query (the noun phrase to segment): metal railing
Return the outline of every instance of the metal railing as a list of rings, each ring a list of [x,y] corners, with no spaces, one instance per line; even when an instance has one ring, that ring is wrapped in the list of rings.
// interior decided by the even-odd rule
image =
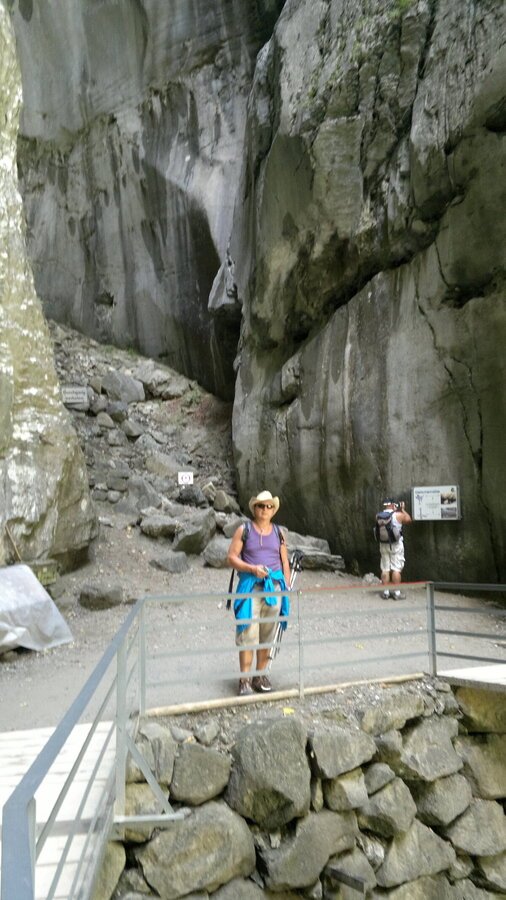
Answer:
[[[448,617],[465,611],[479,617],[491,614],[503,627],[506,610],[460,602],[442,603],[435,591],[485,592],[506,590],[502,585],[480,585],[419,583],[401,586],[410,593],[407,601],[377,603],[378,587],[341,585],[328,589],[292,592],[290,625],[273,668],[279,692],[262,697],[233,697],[238,676],[237,651],[233,642],[234,616],[225,612],[222,594],[146,597],[136,603],[73,704],[3,808],[2,841],[2,900],[23,900],[89,897],[109,835],[121,835],[125,826],[133,821],[163,825],[184,813],[174,813],[134,743],[138,724],[143,715],[169,714],[190,707],[239,704],[337,689],[345,682],[401,680],[427,672],[437,675],[440,657],[492,664],[506,662],[506,645],[502,657],[479,652],[482,642],[497,642],[498,632],[472,631],[450,627]],[[142,771],[159,802],[159,812],[149,817],[125,816],[125,781],[129,754]],[[51,787],[47,813],[37,794],[74,737],[78,738],[64,779]],[[174,623],[187,616],[195,647],[183,640]],[[469,649],[456,651],[447,643],[456,637],[470,639]],[[349,596],[357,596],[357,608],[342,605]],[[80,724],[93,710],[92,725]],[[169,621],[166,610],[180,610]],[[45,853],[52,843],[53,855]]]

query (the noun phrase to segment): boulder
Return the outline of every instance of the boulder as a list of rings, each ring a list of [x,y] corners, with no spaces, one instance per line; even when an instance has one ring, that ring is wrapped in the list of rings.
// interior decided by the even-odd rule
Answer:
[[[418,817],[427,825],[447,825],[464,812],[471,802],[472,796],[471,788],[466,778],[459,774],[454,774],[429,783],[411,783],[411,792],[416,804]]]
[[[213,507],[216,511],[231,514],[239,515],[241,511],[239,506],[236,500],[222,489],[217,489],[213,501]]]
[[[193,743],[185,743],[180,746],[175,759],[173,775],[170,787],[170,797],[177,801],[194,806],[199,805],[218,796],[224,789],[228,782],[231,766],[231,757],[212,749]]]
[[[232,750],[233,764],[225,799],[232,808],[247,818],[259,824],[262,828],[275,829],[298,817],[306,815],[310,802],[310,771],[306,756],[306,730],[295,717],[264,722],[242,729]]]
[[[182,551],[168,551],[164,556],[153,559],[150,564],[154,567],[168,572],[172,574],[179,574],[188,571],[189,567],[188,555]]]
[[[212,801],[193,810],[189,817],[181,821],[177,821],[159,833],[141,848],[136,851],[136,857],[140,863],[147,881],[157,894],[169,900],[175,900],[194,891],[204,890],[211,893],[234,878],[250,876],[255,867],[255,850],[252,836],[244,820],[224,804]]]
[[[492,890],[497,890],[506,895],[506,851],[494,856],[486,856],[478,857],[477,864],[480,871],[488,887]]]
[[[360,807],[367,801],[367,791],[365,785],[364,777],[361,769],[358,768],[335,778],[323,781],[323,793],[325,804],[329,809],[336,811],[346,811]]]
[[[102,390],[106,393],[110,400],[119,401],[125,404],[136,402],[141,402],[145,400],[145,394],[143,386],[141,382],[126,373],[116,371],[112,371],[104,376],[102,380]]]
[[[135,742],[136,747],[140,752],[159,784],[168,786],[172,779],[175,758],[178,745],[169,729],[162,726],[155,722],[147,722],[141,724]],[[145,777],[131,756],[129,754],[127,768],[127,782],[136,782],[145,781]]]
[[[157,815],[161,813],[161,805],[159,801],[155,796],[150,786],[146,783],[140,783],[132,782],[127,784],[126,788],[125,803],[125,815],[130,816],[138,816]],[[130,843],[137,843],[141,844],[150,838],[155,831],[156,826],[151,824],[133,824],[125,829],[125,840]]]
[[[434,876],[427,876],[405,883],[398,887],[388,891],[388,896],[389,900],[456,900],[457,895],[454,888],[443,874]],[[378,900],[385,897],[384,891],[373,891],[370,896],[372,900]],[[464,900],[464,895],[458,894]]]
[[[106,846],[104,856],[93,891],[92,900],[109,900],[113,893],[117,885],[126,863],[126,854],[125,849],[122,843],[115,841],[109,841]]]
[[[464,715],[463,722],[469,732],[491,732],[506,734],[506,694],[481,688],[458,687],[456,691],[456,698]]]
[[[159,495],[142,475],[135,474],[131,474],[128,480],[128,493],[126,498],[122,498],[118,505],[118,511],[125,512],[135,511],[139,512],[143,509],[149,506],[159,508],[161,504],[161,499]]]
[[[385,763],[373,763],[365,768],[364,773],[365,784],[368,795],[372,795],[394,779],[395,778],[395,774],[391,768]]]
[[[204,559],[207,565],[216,568],[228,568],[227,556],[230,545],[230,539],[216,533],[204,549],[203,554]]]
[[[394,837],[386,852],[385,860],[376,873],[378,885],[382,887],[394,887],[408,881],[414,881],[425,875],[434,875],[448,868],[455,860],[455,852],[451,846],[415,818],[409,829],[405,832]]]
[[[79,599],[80,605],[88,609],[95,610],[102,610],[111,608],[120,605],[124,600],[123,588],[121,584],[89,583],[81,588]]]
[[[450,717],[438,717],[432,716],[415,725],[407,728],[402,735],[401,746],[387,748],[385,741],[379,743],[382,761],[386,761],[398,775],[409,780],[435,781],[436,779],[459,771],[463,765],[461,758],[455,751],[452,740],[458,733],[458,722]]]
[[[141,531],[150,537],[155,538],[173,538],[180,524],[179,520],[161,513],[153,515],[145,516],[141,517],[140,526]]]
[[[365,802],[361,807],[358,814],[358,819],[360,827],[387,837],[391,837],[400,833],[406,832],[412,823],[417,811],[415,803],[408,788],[400,778],[394,778]]]
[[[382,692],[379,703],[375,706],[359,707],[356,712],[361,728],[368,733],[374,735],[384,733],[392,729],[402,729],[408,720],[421,717],[424,712],[424,702],[422,696],[406,691],[394,691]]]
[[[321,813],[311,813],[297,822],[294,835],[282,841],[279,847],[274,849],[261,848],[260,853],[266,872],[265,882],[268,887],[276,891],[288,889],[310,887],[318,878],[322,870],[332,855],[353,847],[358,828],[355,815],[351,812],[345,813],[335,813],[324,809]]]
[[[498,799],[506,797],[506,733],[504,734],[492,734],[481,737],[477,735],[470,737],[458,737],[455,742],[455,749],[464,762],[464,773],[472,785],[475,796],[485,799]]]
[[[478,799],[473,799],[465,812],[441,832],[449,839],[457,851],[467,853],[474,856],[494,856],[503,852],[506,848],[506,818],[503,808],[497,802]]]
[[[330,858],[328,866],[324,869],[324,883],[328,883],[329,887],[336,887],[338,883],[342,900],[356,900],[353,896],[357,892],[349,888],[342,882],[337,882],[331,878],[331,870],[334,866],[339,872],[349,876],[361,879],[364,884],[368,897],[376,884],[376,880],[375,873],[366,856],[357,846],[348,852],[345,852],[334,858]]]
[[[369,761],[376,753],[376,744],[371,737],[358,729],[342,726],[330,726],[326,728],[318,725],[310,736],[309,743],[311,750],[312,764],[315,772],[323,778],[330,779],[356,768],[365,762]]]
[[[214,534],[216,529],[216,525],[214,513],[211,509],[203,511],[197,511],[188,519],[180,523],[176,530],[172,547],[174,551],[183,551],[190,554],[197,554],[201,553],[210,541]]]
[[[214,900],[262,900],[266,895],[262,888],[250,880],[236,878],[217,890],[213,895]]]

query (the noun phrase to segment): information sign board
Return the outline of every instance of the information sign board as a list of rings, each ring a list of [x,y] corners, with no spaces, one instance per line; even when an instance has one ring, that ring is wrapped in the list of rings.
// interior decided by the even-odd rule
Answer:
[[[178,472],[178,485],[193,485],[193,472]]]
[[[460,506],[459,486],[455,485],[448,485],[412,487],[412,516],[414,520],[422,521],[457,520],[461,519]]]
[[[89,404],[88,397],[88,390],[86,386],[72,385],[65,385],[61,387],[64,406],[78,407],[81,409],[88,409]]]

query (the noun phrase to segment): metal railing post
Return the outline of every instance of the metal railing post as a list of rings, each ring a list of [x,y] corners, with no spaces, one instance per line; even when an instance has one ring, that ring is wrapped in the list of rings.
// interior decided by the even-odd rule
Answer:
[[[437,660],[436,637],[435,611],[434,594],[434,582],[427,582],[426,588],[427,622],[428,652],[429,656],[429,673],[435,677],[437,674]]]
[[[126,647],[124,642],[117,651],[117,698],[116,721],[116,782],[115,815],[124,815],[125,811],[126,787],[126,762],[127,758],[126,721],[126,699],[127,677],[126,670],[127,666]]]
[[[139,712],[141,717],[144,716],[146,708],[146,617],[145,612],[146,606],[145,602],[141,607],[138,637],[138,654],[139,676]]]
[[[298,630],[298,652],[299,674],[299,695],[300,699],[304,699],[304,656],[303,633],[303,619],[301,613],[301,591],[297,590],[297,608]]]

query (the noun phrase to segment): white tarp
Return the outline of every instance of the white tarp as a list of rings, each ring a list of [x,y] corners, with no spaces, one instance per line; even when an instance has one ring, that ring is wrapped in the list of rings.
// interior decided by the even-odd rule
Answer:
[[[52,599],[28,565],[19,564],[0,568],[0,654],[18,646],[34,650],[49,649],[73,640],[71,632]]]

